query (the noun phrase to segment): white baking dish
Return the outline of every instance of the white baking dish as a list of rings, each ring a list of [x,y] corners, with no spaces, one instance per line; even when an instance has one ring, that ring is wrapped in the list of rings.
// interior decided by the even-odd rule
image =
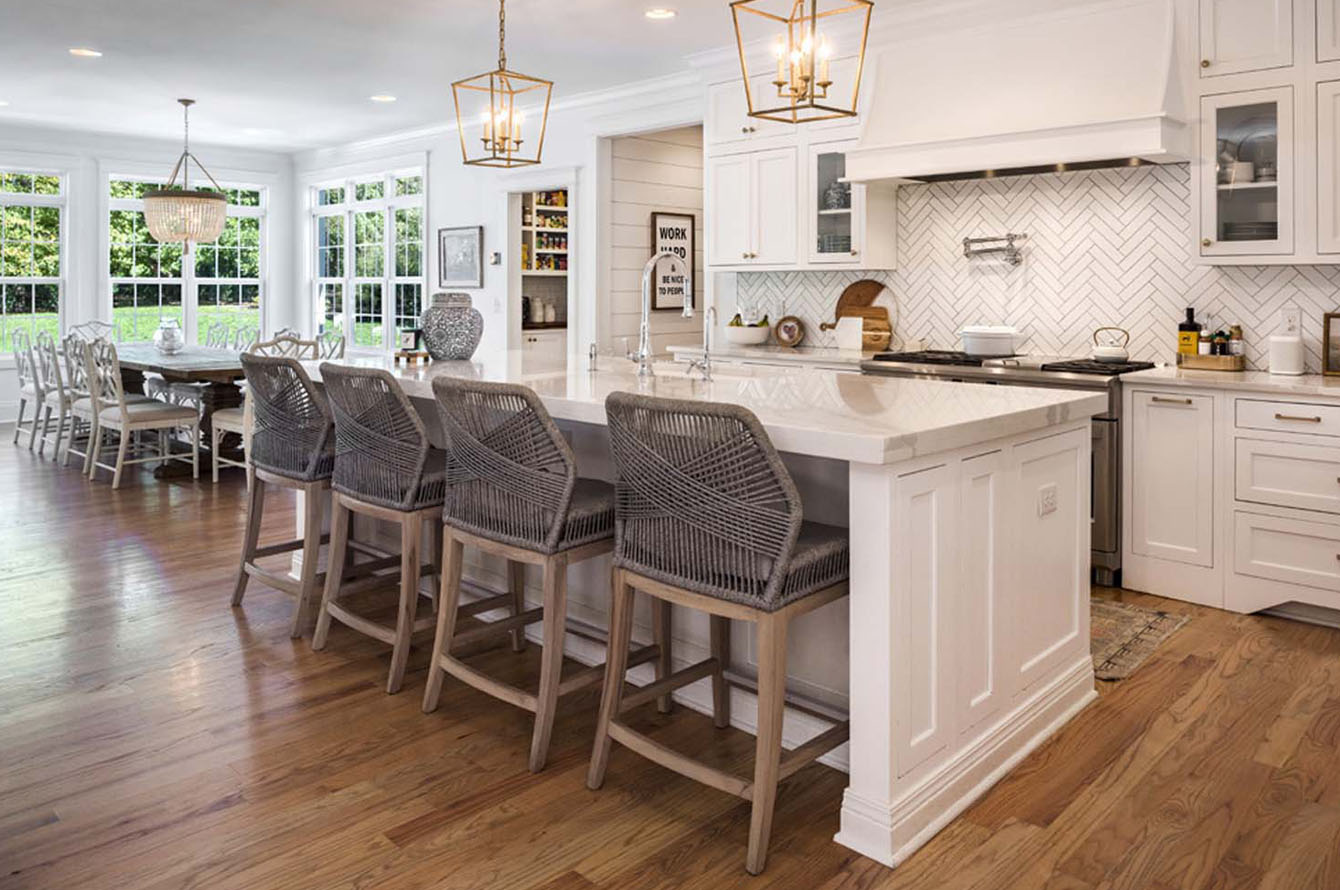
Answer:
[[[1018,332],[1013,326],[969,325],[960,330],[959,335],[961,339],[964,352],[976,356],[1009,356],[1015,354],[1015,342]]]

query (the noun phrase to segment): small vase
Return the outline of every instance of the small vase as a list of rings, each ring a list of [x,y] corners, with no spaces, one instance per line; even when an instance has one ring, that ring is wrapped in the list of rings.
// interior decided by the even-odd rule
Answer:
[[[154,347],[163,355],[174,355],[180,353],[185,345],[184,335],[176,319],[172,318],[162,319],[153,339]]]
[[[481,313],[473,308],[471,298],[467,293],[438,293],[433,295],[432,305],[421,316],[424,346],[434,360],[467,360],[474,354],[482,337],[483,321]]]

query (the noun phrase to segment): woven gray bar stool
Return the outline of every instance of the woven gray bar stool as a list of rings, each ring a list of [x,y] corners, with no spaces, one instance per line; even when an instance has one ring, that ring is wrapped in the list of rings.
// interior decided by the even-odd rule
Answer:
[[[329,487],[334,458],[333,422],[327,401],[295,359],[244,354],[241,359],[255,416],[255,426],[250,455],[247,518],[239,570],[231,605],[240,606],[250,577],[258,577],[268,585],[296,598],[290,629],[290,637],[299,638],[324,575],[317,571],[319,547],[328,539],[321,534],[324,494]],[[271,486],[304,493],[303,538],[264,546],[259,544],[266,489]],[[289,575],[260,567],[259,558],[302,550],[301,575],[296,582]]]
[[[847,740],[849,728],[845,720],[790,752],[782,751],[787,629],[795,618],[846,595],[849,561],[847,530],[804,521],[799,493],[761,424],[751,412],[738,406],[613,393],[605,400],[612,450],[619,476],[609,652],[588,784],[594,790],[603,784],[612,740],[684,776],[753,802],[746,869],[758,875],[765,865],[778,782]],[[628,727],[619,717],[628,710],[707,676],[712,680],[715,723],[721,728],[729,725],[729,621],[750,621],[757,627],[758,725],[753,781],[683,755]],[[660,600],[709,613],[711,656],[636,691],[624,693],[625,658],[630,638],[634,589]]]
[[[441,574],[441,557],[436,525],[445,489],[446,453],[430,446],[424,424],[392,375],[385,371],[325,363],[319,367],[335,419],[336,456],[332,484],[332,532],[329,560],[331,565],[344,561],[353,512],[400,525],[400,592],[396,625],[388,626],[354,612],[342,599],[351,593],[337,574],[328,575],[312,646],[316,651],[325,647],[332,618],[366,635],[393,646],[386,692],[400,691],[414,633],[434,626],[434,617],[417,617],[420,576]],[[420,565],[423,524],[430,523],[431,565]]]
[[[435,710],[446,673],[473,687],[535,714],[529,762],[530,771],[539,772],[545,765],[559,697],[600,682],[604,666],[590,667],[561,678],[566,624],[567,566],[610,552],[613,546],[614,492],[609,483],[577,477],[573,452],[534,393],[526,387],[437,377],[432,383],[450,447],[443,531],[444,566],[437,632],[423,710]],[[494,678],[463,662],[456,652],[472,643],[511,632],[514,649],[521,649],[523,627],[536,622],[544,623],[540,682],[535,694]],[[508,559],[511,593],[459,607],[463,549],[466,544]],[[457,619],[504,605],[510,594],[513,616],[468,631],[456,632]],[[524,610],[524,565],[541,566],[544,575],[542,608]],[[649,647],[636,655],[638,662],[654,658],[657,649]]]

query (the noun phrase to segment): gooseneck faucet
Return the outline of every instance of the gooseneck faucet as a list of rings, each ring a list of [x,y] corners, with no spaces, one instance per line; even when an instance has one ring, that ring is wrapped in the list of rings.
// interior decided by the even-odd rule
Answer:
[[[685,263],[675,254],[668,252],[661,252],[652,256],[643,268],[641,293],[642,299],[638,349],[628,357],[638,364],[637,377],[654,377],[650,336],[651,291],[653,279],[658,263],[663,259],[671,261],[672,271],[676,266],[681,274],[683,298],[684,298],[682,316],[690,319],[694,314],[691,291],[691,275]]]

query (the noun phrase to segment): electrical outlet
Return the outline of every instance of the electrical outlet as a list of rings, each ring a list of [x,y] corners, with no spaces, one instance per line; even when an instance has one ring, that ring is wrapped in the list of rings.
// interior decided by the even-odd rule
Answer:
[[[1058,487],[1054,482],[1040,487],[1038,491],[1037,511],[1040,518],[1055,512],[1058,508]]]

